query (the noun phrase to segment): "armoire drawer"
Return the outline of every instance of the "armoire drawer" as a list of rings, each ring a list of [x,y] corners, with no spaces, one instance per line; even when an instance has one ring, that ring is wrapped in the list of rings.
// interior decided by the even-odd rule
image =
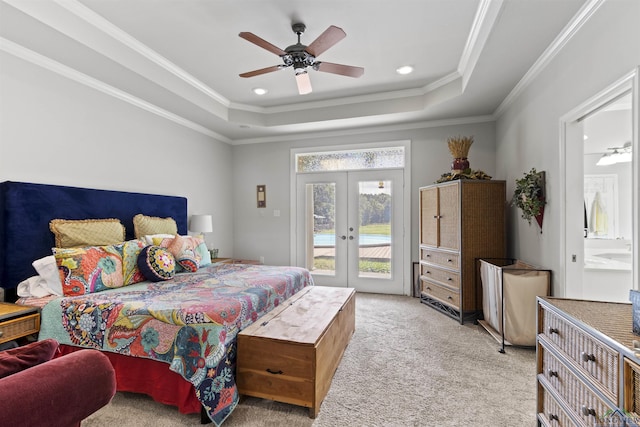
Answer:
[[[429,264],[421,264],[421,275],[426,279],[437,282],[456,289],[460,287],[460,277],[458,273],[442,269]]]
[[[583,373],[600,387],[610,400],[614,402],[618,402],[619,378],[619,353],[580,329],[565,319],[544,308],[540,312],[541,318],[542,334],[545,339],[559,348]]]
[[[442,302],[458,310],[460,302],[460,296],[459,292],[449,288],[427,280],[421,279],[421,293],[426,296],[433,298]]]
[[[460,265],[459,262],[459,254],[455,253],[445,252],[433,249],[421,248],[421,259],[426,262],[439,265],[448,268],[455,270],[458,270]]]

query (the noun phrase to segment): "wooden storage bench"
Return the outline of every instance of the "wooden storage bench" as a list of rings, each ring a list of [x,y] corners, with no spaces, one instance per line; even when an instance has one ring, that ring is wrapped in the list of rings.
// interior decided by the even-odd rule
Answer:
[[[333,376],[355,329],[355,293],[354,289],[313,286],[303,289],[284,303],[238,334],[237,383],[239,394],[263,398],[303,406],[310,408],[310,416],[315,418],[319,412],[320,406],[330,387]]]

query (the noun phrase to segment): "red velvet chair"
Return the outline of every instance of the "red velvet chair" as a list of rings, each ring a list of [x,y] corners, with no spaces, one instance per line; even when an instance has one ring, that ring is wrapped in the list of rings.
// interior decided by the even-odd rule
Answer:
[[[36,426],[61,427],[80,426],[81,421],[110,402],[116,390],[115,372],[108,358],[98,350],[82,350],[53,359],[59,344],[54,340],[44,340],[0,352],[0,426]]]

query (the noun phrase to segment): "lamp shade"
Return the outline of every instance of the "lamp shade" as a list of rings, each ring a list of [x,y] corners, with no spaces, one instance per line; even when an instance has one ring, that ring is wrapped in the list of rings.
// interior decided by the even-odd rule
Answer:
[[[213,232],[212,221],[212,215],[192,215],[190,219],[189,227],[189,231],[202,233]]]

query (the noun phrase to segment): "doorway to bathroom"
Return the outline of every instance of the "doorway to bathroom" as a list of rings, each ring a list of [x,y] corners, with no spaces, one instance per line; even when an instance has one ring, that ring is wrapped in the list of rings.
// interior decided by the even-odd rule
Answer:
[[[563,153],[565,157],[564,190],[566,203],[564,208],[565,228],[564,238],[565,274],[565,297],[604,301],[629,302],[629,289],[637,289],[637,241],[638,211],[637,152],[637,137],[633,135],[638,123],[634,116],[634,83],[637,79],[637,73],[633,72],[619,82],[576,109],[561,121],[564,130]]]

